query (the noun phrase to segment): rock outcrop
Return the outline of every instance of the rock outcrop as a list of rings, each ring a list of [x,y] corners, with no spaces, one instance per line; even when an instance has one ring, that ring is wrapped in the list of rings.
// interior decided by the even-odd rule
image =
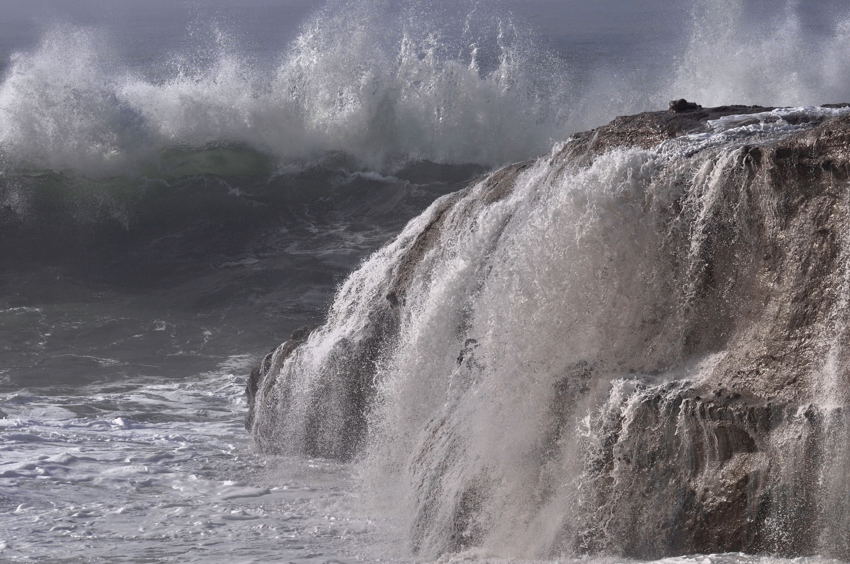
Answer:
[[[441,199],[353,275],[342,289],[323,328],[294,336],[266,358],[251,379],[249,427],[262,448],[349,459],[359,455],[408,486],[412,546],[425,555],[482,545],[498,552],[546,556],[568,553],[603,552],[640,557],[733,551],[850,556],[850,441],[847,349],[850,284],[850,112],[845,105],[792,109],[733,106],[706,108],[679,99],[668,110],[618,118],[607,125],[575,136],[543,159],[505,167],[460,192]]]

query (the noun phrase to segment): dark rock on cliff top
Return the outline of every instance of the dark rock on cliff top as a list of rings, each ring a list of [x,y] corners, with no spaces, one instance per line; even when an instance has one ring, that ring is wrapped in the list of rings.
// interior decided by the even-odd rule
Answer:
[[[674,100],[669,103],[669,111],[676,113],[681,113],[685,112],[698,110],[703,107],[693,102],[689,102],[684,99],[677,99],[679,100]]]

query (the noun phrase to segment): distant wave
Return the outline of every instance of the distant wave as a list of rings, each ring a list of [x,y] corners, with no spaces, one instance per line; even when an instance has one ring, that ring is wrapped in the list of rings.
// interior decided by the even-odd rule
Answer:
[[[14,54],[0,83],[0,170],[25,168],[79,171],[87,176],[106,175],[158,159],[165,150],[242,144],[284,163],[315,158],[329,152],[344,152],[365,168],[387,170],[412,160],[494,166],[544,153],[554,142],[618,115],[663,107],[670,98],[685,96],[706,105],[736,102],[785,105],[850,99],[850,8],[835,17],[833,27],[813,36],[800,21],[797,3],[791,0],[754,23],[744,16],[745,0],[702,0],[695,3],[685,44],[668,46],[669,66],[652,72],[603,66],[578,81],[567,63],[510,16],[473,3],[468,12],[456,6],[451,14],[409,2],[342,0],[332,2],[312,16],[272,65],[263,65],[246,56],[226,33],[216,32],[213,50],[199,45],[140,71],[117,59],[108,41],[96,30],[65,25],[49,29],[35,49]]]

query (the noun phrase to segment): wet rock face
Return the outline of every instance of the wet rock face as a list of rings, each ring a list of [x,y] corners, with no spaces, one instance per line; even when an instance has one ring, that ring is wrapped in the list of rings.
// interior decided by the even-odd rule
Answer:
[[[576,135],[546,159],[507,166],[464,190],[438,201],[344,285],[323,327],[296,334],[265,358],[248,380],[249,428],[263,450],[350,459],[364,453],[371,437],[394,461],[385,479],[407,480],[412,549],[428,557],[478,546],[536,556],[603,552],[642,558],[736,551],[790,555],[822,554],[850,558],[850,353],[847,349],[850,292],[850,113],[820,109],[793,111],[744,106],[707,108],[679,99],[667,111],[619,117],[606,126]],[[546,224],[552,203],[581,210],[577,221],[598,222],[579,232],[601,251],[578,256],[574,263],[551,265],[557,276],[546,278],[548,255],[535,264],[533,299],[547,292],[555,298],[531,326],[499,314],[516,296],[480,306],[501,325],[474,329],[473,311],[496,269],[511,269],[556,231],[568,230],[576,216],[565,213],[525,247],[517,230],[505,235],[516,216]],[[588,170],[619,186],[610,200],[591,201],[594,190],[570,192],[566,202],[546,195],[586,180]],[[584,329],[612,337],[601,350],[552,361]],[[585,300],[602,284],[611,284],[605,296],[630,315],[596,318]],[[471,293],[457,317],[439,306],[457,292],[420,300],[437,282]],[[487,379],[499,377],[499,350],[545,351],[506,373],[501,387]],[[658,248],[647,254],[628,237],[606,236],[626,221],[648,224],[635,232]],[[598,273],[572,303],[559,283],[577,271]],[[480,255],[456,260],[444,247],[480,244]],[[442,271],[468,267],[475,281],[465,286]],[[517,245],[503,262],[492,263],[488,256],[508,244]],[[562,334],[556,318],[543,333],[537,328],[560,314],[571,320]],[[385,378],[396,378],[392,394],[378,398]],[[411,350],[425,343],[428,358],[411,358]],[[625,329],[576,325],[586,322],[622,324]],[[510,338],[488,342],[514,322]],[[606,176],[599,162],[626,172]],[[401,416],[388,424],[381,410],[391,403],[390,415]],[[519,215],[542,206],[546,213]],[[513,405],[524,405],[525,413],[512,413]]]
[[[245,422],[246,430],[251,431],[254,424],[255,412],[263,407],[256,405],[261,386],[268,405],[272,402],[273,388],[275,377],[269,377],[269,374],[280,370],[281,363],[300,345],[306,340],[311,330],[305,327],[294,331],[288,340],[265,355],[256,367],[252,369],[247,381],[245,391],[249,410]]]
[[[716,389],[710,397],[699,397],[687,382],[639,390],[625,404],[608,404],[598,417],[607,428],[607,441],[589,455],[587,478],[598,506],[581,537],[586,549],[607,550],[648,558],[684,553],[742,552],[793,555],[821,553],[847,554],[846,513],[835,509],[843,503],[831,497],[844,483],[844,469],[830,464],[828,458],[845,450],[831,438],[848,430],[846,411],[765,402]]]
[[[821,553],[849,557],[847,495],[834,493],[847,487],[847,391],[846,352],[837,340],[843,339],[843,324],[835,318],[846,315],[848,198],[846,188],[850,172],[850,118],[832,117],[812,128],[760,146],[741,146],[738,164],[727,179],[705,247],[704,268],[696,294],[694,324],[685,343],[687,354],[723,350],[723,357],[705,379],[676,386],[651,386],[634,394],[606,423],[605,445],[588,459],[587,472],[604,530],[590,523],[578,542],[582,550],[606,550],[648,558],[674,554],[736,551],[793,555]],[[690,109],[685,117],[654,114],[626,117],[583,137],[583,150],[592,154],[625,140],[643,142],[699,131],[698,121],[715,118],[727,109]],[[838,357],[836,373],[826,378],[825,357]],[[832,377],[829,401],[824,405],[824,380]],[[733,108],[736,114],[763,112],[764,108]],[[736,227],[730,221],[737,213],[747,219]]]
[[[726,348],[727,355],[705,384],[769,400],[796,402],[813,401],[816,385],[811,379],[834,344],[835,316],[846,286],[847,227],[850,216],[845,186],[850,178],[850,115],[823,119],[814,126],[762,144],[740,146],[733,166],[723,172],[722,189],[713,201],[701,242],[699,268],[692,273],[695,282],[683,354],[693,356]],[[652,147],[662,142],[707,131],[709,121],[733,114],[737,116],[768,112],[770,108],[731,106],[690,110],[686,113],[654,112],[617,118],[611,124],[577,136],[576,143],[566,146],[554,159],[591,162],[596,157],[620,146]],[[687,219],[674,229],[693,229],[693,219]],[[689,204],[685,199],[674,203],[675,213]],[[685,249],[671,249],[671,255],[685,255]],[[800,118],[789,116],[790,124]]]
[[[565,147],[565,151],[572,155],[583,154],[597,155],[618,147],[634,146],[648,148],[653,147],[666,140],[692,133],[706,132],[709,121],[732,115],[741,115],[761,113],[773,109],[768,107],[732,105],[709,108],[702,108],[681,112],[669,111],[649,112],[628,116],[619,116],[606,125],[590,131],[577,134],[575,138],[580,142],[578,146]]]
[[[381,355],[392,345],[398,331],[400,312],[404,304],[416,267],[434,244],[445,220],[445,215],[460,194],[455,194],[436,204],[436,212],[424,227],[412,238],[393,266],[391,277],[381,283],[380,289],[370,301],[363,325],[357,328],[356,336],[338,338],[332,345],[332,351],[319,369],[310,393],[308,410],[301,422],[304,428],[299,451],[309,456],[349,460],[359,452],[366,434],[369,403],[374,394],[374,376]],[[281,431],[285,428],[286,406],[292,403],[291,392],[292,380],[300,377],[286,362],[299,352],[311,334],[309,330],[301,329],[265,356],[249,376],[246,388],[249,410],[245,425],[262,450],[275,453],[288,452],[288,438]],[[498,171],[485,181],[482,200],[492,204],[505,197],[513,187],[512,181],[528,164],[522,163]],[[331,415],[324,407],[329,403],[336,407]],[[255,415],[260,411],[266,415],[260,421]]]

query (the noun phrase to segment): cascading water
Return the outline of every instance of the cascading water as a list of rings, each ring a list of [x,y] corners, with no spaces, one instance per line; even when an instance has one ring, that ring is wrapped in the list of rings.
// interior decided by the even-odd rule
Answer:
[[[680,553],[736,550],[847,555],[846,404],[836,392],[843,389],[846,247],[843,227],[848,213],[843,147],[847,108],[748,109],[719,109],[686,127],[661,113],[620,119],[603,128],[571,139],[544,158],[503,168],[463,191],[440,199],[342,285],[325,324],[282,345],[251,379],[256,395],[250,424],[261,447],[280,452],[358,459],[364,478],[377,493],[394,498],[399,519],[407,520],[413,548],[425,556],[480,546],[499,555],[542,556],[600,551],[646,557]]]

